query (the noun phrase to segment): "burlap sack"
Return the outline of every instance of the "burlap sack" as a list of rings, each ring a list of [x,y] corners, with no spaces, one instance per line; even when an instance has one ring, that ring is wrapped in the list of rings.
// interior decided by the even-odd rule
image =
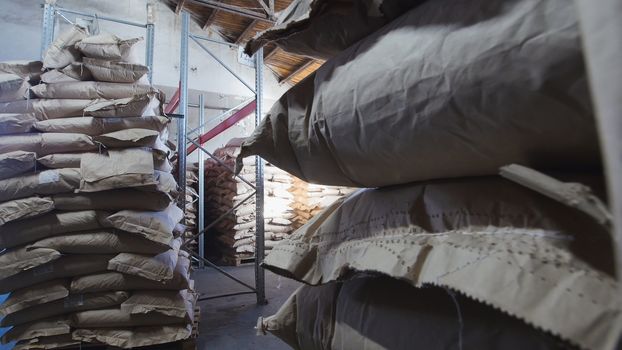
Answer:
[[[113,83],[89,81],[76,81],[72,82],[66,82],[51,84],[42,84],[32,87],[31,91],[36,96],[40,98],[81,99],[119,99],[131,97],[135,95],[141,95],[151,93],[158,93],[158,90],[148,85],[117,83]]]
[[[171,196],[163,192],[139,191],[127,188],[122,189],[103,191],[99,192],[85,193],[60,194],[51,196],[52,206],[58,210],[69,210],[73,211],[82,210],[106,210],[110,211],[129,210],[145,210],[158,211],[166,209],[172,201]],[[0,203],[0,217],[2,217],[2,206]]]
[[[53,170],[47,170],[34,174],[26,175],[0,180],[0,201],[5,201],[37,195],[46,195],[59,193],[72,192],[80,187],[80,180],[81,178],[79,169],[55,169]]]
[[[24,100],[0,103],[0,113],[32,114],[39,120],[70,117],[78,117],[83,115],[84,109],[92,103],[90,100],[68,99],[31,99],[29,100]]]
[[[164,96],[158,92],[139,95],[135,95],[131,97],[111,100],[96,100],[83,110],[86,115],[97,117],[129,117],[152,116],[156,116],[163,115],[162,104]]]
[[[120,306],[121,310],[133,314],[138,314],[151,315],[160,314],[169,316],[188,321],[191,321],[194,317],[194,307],[195,295],[188,290],[181,290],[179,291],[138,291],[131,294],[133,295]]]
[[[55,154],[52,154],[38,158],[37,162],[44,166],[48,168],[56,169],[65,168],[80,168],[81,161],[82,157],[85,153],[59,153]]]
[[[99,142],[108,148],[117,148],[140,147],[152,147],[160,136],[158,131],[146,129],[132,128],[134,129],[127,129],[92,137],[95,141]]]
[[[87,37],[88,35],[88,29],[75,25],[70,29],[60,34],[47,49],[43,58],[43,67],[48,68],[62,68],[75,61],[79,61],[81,56],[74,46],[77,42]]]
[[[16,150],[17,151],[9,151],[3,152],[7,149],[0,147],[1,151],[0,152],[0,179],[4,179],[16,176],[35,169],[36,163],[36,154],[32,152]]]
[[[67,82],[76,82],[77,80],[65,74],[62,71],[54,69],[41,74],[41,82],[44,83],[49,84]],[[68,65],[67,68],[71,67],[73,65]]]
[[[25,247],[19,247],[4,251],[0,256],[0,266],[3,266],[0,270],[0,279],[6,278],[47,263],[59,259],[61,256],[60,252],[53,249],[52,248],[42,247],[38,249],[28,249]]]
[[[122,232],[111,229],[105,229],[101,230],[84,231],[63,235],[46,238],[31,244],[27,245],[27,249],[37,251],[41,249],[50,249],[65,254],[114,254],[125,253],[148,254],[159,254],[168,251],[170,248],[166,245],[159,244],[130,233]]]
[[[143,65],[127,63],[123,62],[111,61],[89,58],[85,57],[83,61],[85,66],[87,67],[92,74],[95,80],[105,82],[130,83],[136,82],[148,72],[148,67]]]
[[[105,118],[86,117],[68,118],[38,121],[34,124],[34,128],[42,132],[80,133],[92,136],[110,133],[127,129],[145,129],[159,131],[164,131],[170,121],[167,117],[153,116],[148,117]]]
[[[70,334],[71,330],[69,321],[66,317],[60,316],[62,317],[55,317],[47,319],[39,320],[19,325],[14,327],[5,333],[2,337],[2,344],[4,344],[41,337],[56,336],[66,334]]]
[[[94,192],[120,188],[137,187],[151,185],[155,185],[153,156],[149,151],[139,148],[127,148],[129,149],[109,150],[107,154],[89,153],[82,156],[80,171],[82,176],[79,187],[81,192]]]
[[[94,151],[99,149],[89,136],[81,134],[55,133],[46,133],[44,134],[25,134],[4,136],[0,138],[0,153],[6,153],[18,151],[33,152],[40,156],[56,153],[71,152],[85,152]]]
[[[583,61],[575,7],[564,0],[517,0],[497,1],[491,6],[487,0],[470,1],[440,0],[422,4],[346,50],[322,66],[315,74],[293,88],[277,102],[254,134],[244,143],[240,156],[259,155],[271,163],[308,182],[361,187],[376,187],[429,179],[495,174],[500,166],[512,163],[544,168],[575,169],[580,166],[599,166],[600,157]]]
[[[66,298],[48,303],[39,305],[14,313],[8,315],[0,321],[0,325],[4,327],[18,325],[50,317],[66,314],[78,311],[104,308],[118,305],[129,298],[129,292],[118,291],[116,292],[77,294],[71,294]]]
[[[173,342],[189,338],[192,331],[192,326],[188,324],[181,325],[157,326],[128,328],[96,329],[98,328],[88,329],[76,329],[73,333],[73,338],[79,340],[87,342],[93,342],[95,341],[114,346],[124,348],[132,348],[142,346],[148,346]]]
[[[178,258],[174,273],[172,279],[160,282],[133,275],[130,275],[117,272],[105,272],[77,277],[72,280],[71,285],[71,293],[99,292],[121,290],[169,290],[176,291],[190,288],[191,282],[189,274],[190,262],[186,253],[182,253]]]
[[[181,237],[170,242],[170,249],[162,253],[155,255],[138,254],[128,253],[120,253],[108,262],[108,268],[110,270],[132,275],[134,275],[161,282],[172,279],[173,277],[179,254],[179,250],[181,245]]]
[[[26,99],[29,95],[30,84],[29,84],[27,79],[21,77],[14,74],[0,73],[0,102],[5,102],[18,100],[22,100]]]
[[[25,271],[4,279],[0,280],[0,293],[5,293],[55,279],[84,275],[106,271],[108,262],[114,255],[91,255],[66,255],[47,264]]]
[[[152,326],[170,325],[183,323],[185,319],[161,314],[133,314],[118,308],[109,308],[107,309],[83,311],[72,314],[70,319],[73,327],[80,328],[112,328],[129,327]]]
[[[332,205],[274,248],[264,262],[266,268],[311,284],[324,283],[341,278],[351,270],[383,273],[418,286],[429,283],[455,290],[471,298],[485,302],[504,312],[585,348],[604,349],[616,344],[622,319],[616,283],[613,279],[613,261],[609,234],[590,217],[511,182],[496,177],[438,181],[373,190],[362,190]],[[579,319],[571,315],[583,315]]]
[[[74,62],[62,69],[61,72],[66,76],[70,77],[73,81],[77,80],[78,81],[89,81],[93,80],[93,76],[89,70],[82,62]],[[53,83],[56,81],[48,81],[48,83]],[[64,81],[61,78],[58,82]]]
[[[34,217],[42,215],[55,209],[53,200],[49,197],[36,197],[31,197],[0,203],[0,226],[12,221]]]
[[[111,214],[100,211],[86,210],[88,211],[68,212],[54,212],[37,217],[8,223],[0,227],[0,248],[10,248],[34,242],[49,237],[66,233],[81,231],[93,230],[110,226],[107,222],[105,218]]]
[[[107,221],[112,227],[129,232],[138,234],[150,240],[164,244],[169,244],[173,238],[173,231],[176,225],[183,217],[183,211],[172,203],[166,210],[158,212],[148,211],[123,210],[107,217]]]
[[[273,316],[260,320],[258,333],[264,334],[269,331],[296,349],[390,349],[403,350],[416,348],[427,349],[449,349],[461,347],[475,349],[568,349],[572,347],[551,336],[531,327],[488,306],[447,290],[435,287],[414,288],[406,283],[386,277],[370,277],[358,276],[342,283],[334,282],[317,287],[305,286],[298,289]]]
[[[12,291],[8,297],[0,306],[0,316],[4,316],[33,306],[47,303],[67,297],[69,294],[69,285],[68,281],[62,279],[42,283],[25,288]]]
[[[83,39],[74,45],[85,57],[97,58],[107,60],[119,60],[126,61],[130,58],[132,47],[137,43],[143,40],[143,37],[123,40],[115,35],[108,33],[102,33],[102,34],[91,36]]]
[[[42,61],[8,61],[6,62],[0,62],[0,72],[17,75],[21,77],[36,81],[40,78],[42,71]]]
[[[29,132],[33,130],[33,126],[37,120],[34,115],[30,114],[0,114],[0,135],[8,134],[23,133]]]

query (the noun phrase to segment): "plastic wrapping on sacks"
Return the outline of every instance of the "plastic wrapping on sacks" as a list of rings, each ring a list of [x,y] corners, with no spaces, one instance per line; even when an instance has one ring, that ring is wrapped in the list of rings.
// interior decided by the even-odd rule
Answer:
[[[316,73],[291,89],[273,107],[256,131],[242,146],[241,156],[257,155],[307,182],[344,186],[373,187],[405,183],[427,179],[495,174],[500,166],[513,163],[549,169],[571,169],[600,166],[600,155],[582,56],[579,30],[574,5],[563,0],[522,0],[465,2],[453,0],[436,0],[422,4],[326,62]]]

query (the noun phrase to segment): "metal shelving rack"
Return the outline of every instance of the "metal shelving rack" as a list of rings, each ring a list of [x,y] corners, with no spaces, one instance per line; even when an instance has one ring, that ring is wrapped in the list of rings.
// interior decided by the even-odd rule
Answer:
[[[64,15],[69,14],[85,17],[89,17],[98,20],[113,22],[130,26],[144,28],[146,32],[146,42],[145,65],[149,68],[148,77],[150,84],[152,83],[153,71],[154,40],[155,36],[155,17],[153,5],[149,3],[146,8],[146,15],[147,19],[145,23],[142,23],[100,15],[96,13],[88,13],[57,7],[54,0],[47,0],[44,5],[42,27],[41,56],[42,58],[45,51],[53,41],[55,33],[56,19],[61,19],[72,25],[76,24],[69,19]]]
[[[178,126],[179,182],[182,188],[180,196],[180,206],[185,209],[186,157],[186,147],[187,143],[200,151],[198,180],[199,188],[198,232],[184,242],[183,247],[199,239],[199,253],[192,253],[193,257],[199,261],[199,267],[209,266],[248,289],[247,291],[241,291],[218,295],[202,297],[198,300],[206,300],[242,294],[256,294],[258,304],[266,304],[265,291],[265,274],[261,264],[265,256],[264,247],[264,216],[263,161],[260,157],[256,157],[256,186],[239,175],[234,175],[239,179],[255,190],[237,205],[206,226],[205,226],[203,205],[204,201],[204,169],[203,158],[205,154],[227,168],[223,162],[208,151],[201,144],[201,140],[190,137],[187,131],[188,95],[188,44],[190,39],[250,90],[255,96],[254,108],[255,116],[255,125],[258,125],[262,118],[263,62],[263,50],[259,50],[254,56],[255,70],[255,89],[236,73],[206,47],[203,42],[208,42],[235,47],[235,45],[190,33],[189,28],[190,14],[186,11],[181,11],[182,18],[180,68],[179,113]],[[255,261],[255,283],[254,287],[236,278],[205,258],[203,244],[203,234],[238,207],[252,198],[256,197],[256,238]],[[199,127],[189,132],[202,131],[205,125],[203,96],[201,95],[199,101]],[[223,113],[219,117],[228,114],[243,105],[239,105]],[[235,170],[229,169],[233,175]]]

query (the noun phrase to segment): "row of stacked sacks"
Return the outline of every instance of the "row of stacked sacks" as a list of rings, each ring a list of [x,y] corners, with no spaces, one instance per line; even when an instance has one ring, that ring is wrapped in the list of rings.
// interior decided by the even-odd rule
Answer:
[[[291,206],[294,216],[291,220],[293,229],[297,229],[309,221],[312,217],[316,215],[336,201],[355,191],[355,188],[342,186],[330,186],[315,184],[310,184],[292,176],[293,180],[292,186],[289,191],[293,196],[293,200]]]
[[[314,74],[291,89],[275,104],[254,134],[243,143],[237,163],[238,172],[248,156],[257,155],[306,182],[339,186],[366,187],[331,205],[271,250],[263,265],[276,273],[306,283],[274,315],[261,320],[259,330],[275,334],[296,349],[412,349],[463,348],[615,349],[622,329],[619,281],[615,278],[612,236],[604,204],[605,192],[600,154],[575,5],[564,0],[529,0],[475,1],[443,0],[408,2],[384,0],[364,5],[356,1],[341,3],[338,9],[322,1],[310,0],[293,4],[286,23],[253,41],[257,46],[269,40],[291,52],[313,56],[315,48],[328,47],[336,50],[316,53],[328,59]],[[354,35],[324,43],[323,30],[337,30]],[[408,5],[396,17],[389,17],[390,9]],[[379,21],[386,24],[380,28],[371,25]]]
[[[225,264],[238,264],[241,259],[253,258],[255,254],[256,226],[256,202],[254,192],[255,180],[255,159],[249,159],[246,170],[238,177],[234,177],[231,169],[235,166],[235,158],[239,150],[239,139],[233,139],[227,145],[216,150],[213,155],[220,160],[209,159],[205,163],[205,191],[206,225],[230,211],[229,215],[215,225],[208,235],[207,242],[207,255],[216,261]],[[265,247],[268,251],[293,230],[292,224],[293,212],[291,208],[291,203],[293,196],[289,191],[293,180],[288,174],[267,163],[264,168],[264,211]]]
[[[185,230],[184,228],[183,240],[188,242],[187,246],[187,250],[195,254],[198,254],[198,240],[194,238],[199,231],[198,224],[198,202],[199,198],[198,193],[198,164],[194,163],[187,166],[186,173],[186,192],[185,201],[184,222]]]
[[[89,36],[84,28],[74,27],[58,37],[47,51],[42,62],[0,64],[1,72],[18,76],[31,85],[25,97],[11,85],[1,84],[0,96],[6,101],[0,104],[0,270],[0,294],[11,293],[0,307],[1,327],[12,327],[2,338],[2,343],[17,342],[15,349],[47,349],[91,343],[127,348],[171,342],[187,338],[191,335],[196,297],[189,274],[189,257],[180,250],[183,212],[173,203],[178,191],[168,158],[171,151],[167,145],[168,118],[162,117],[163,94],[150,86],[140,84],[139,80],[147,71],[146,67],[124,62],[135,40],[123,40],[108,34]],[[68,72],[80,73],[80,81]]]

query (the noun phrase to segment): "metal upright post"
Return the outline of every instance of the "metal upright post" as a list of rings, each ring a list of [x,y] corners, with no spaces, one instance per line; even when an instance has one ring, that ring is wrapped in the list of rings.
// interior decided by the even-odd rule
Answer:
[[[204,212],[205,211],[204,204],[205,179],[204,175],[204,152],[198,152],[198,229],[201,230],[205,227]],[[199,131],[202,135],[204,131],[205,110],[204,94],[199,94]],[[204,268],[205,264],[203,258],[205,258],[204,245],[204,233],[198,237],[198,253],[201,258],[199,261],[199,268]]]
[[[42,59],[45,53],[45,52],[50,45],[53,41],[55,26],[55,10],[54,1],[47,0],[44,6],[42,26],[41,54]]]
[[[187,83],[188,73],[188,47],[189,25],[189,13],[182,10],[181,50],[180,57],[180,88],[179,113],[182,117],[178,121],[178,159],[180,194],[179,204],[184,212],[186,211],[186,138],[188,102],[188,87]]]
[[[264,251],[265,247],[264,216],[264,185],[263,160],[258,155],[256,158],[256,237],[255,262],[255,268],[257,303],[261,305],[268,303],[265,296],[265,271],[261,265],[265,256]],[[258,126],[262,118],[263,60],[263,50],[261,47],[255,54],[256,85],[255,88],[256,103],[255,112],[255,126]]]
[[[147,13],[146,36],[146,56],[145,60],[146,65],[149,69],[148,74],[148,79],[150,84],[154,83],[153,82],[153,60],[154,50],[155,20],[155,11],[153,3],[147,3]]]

